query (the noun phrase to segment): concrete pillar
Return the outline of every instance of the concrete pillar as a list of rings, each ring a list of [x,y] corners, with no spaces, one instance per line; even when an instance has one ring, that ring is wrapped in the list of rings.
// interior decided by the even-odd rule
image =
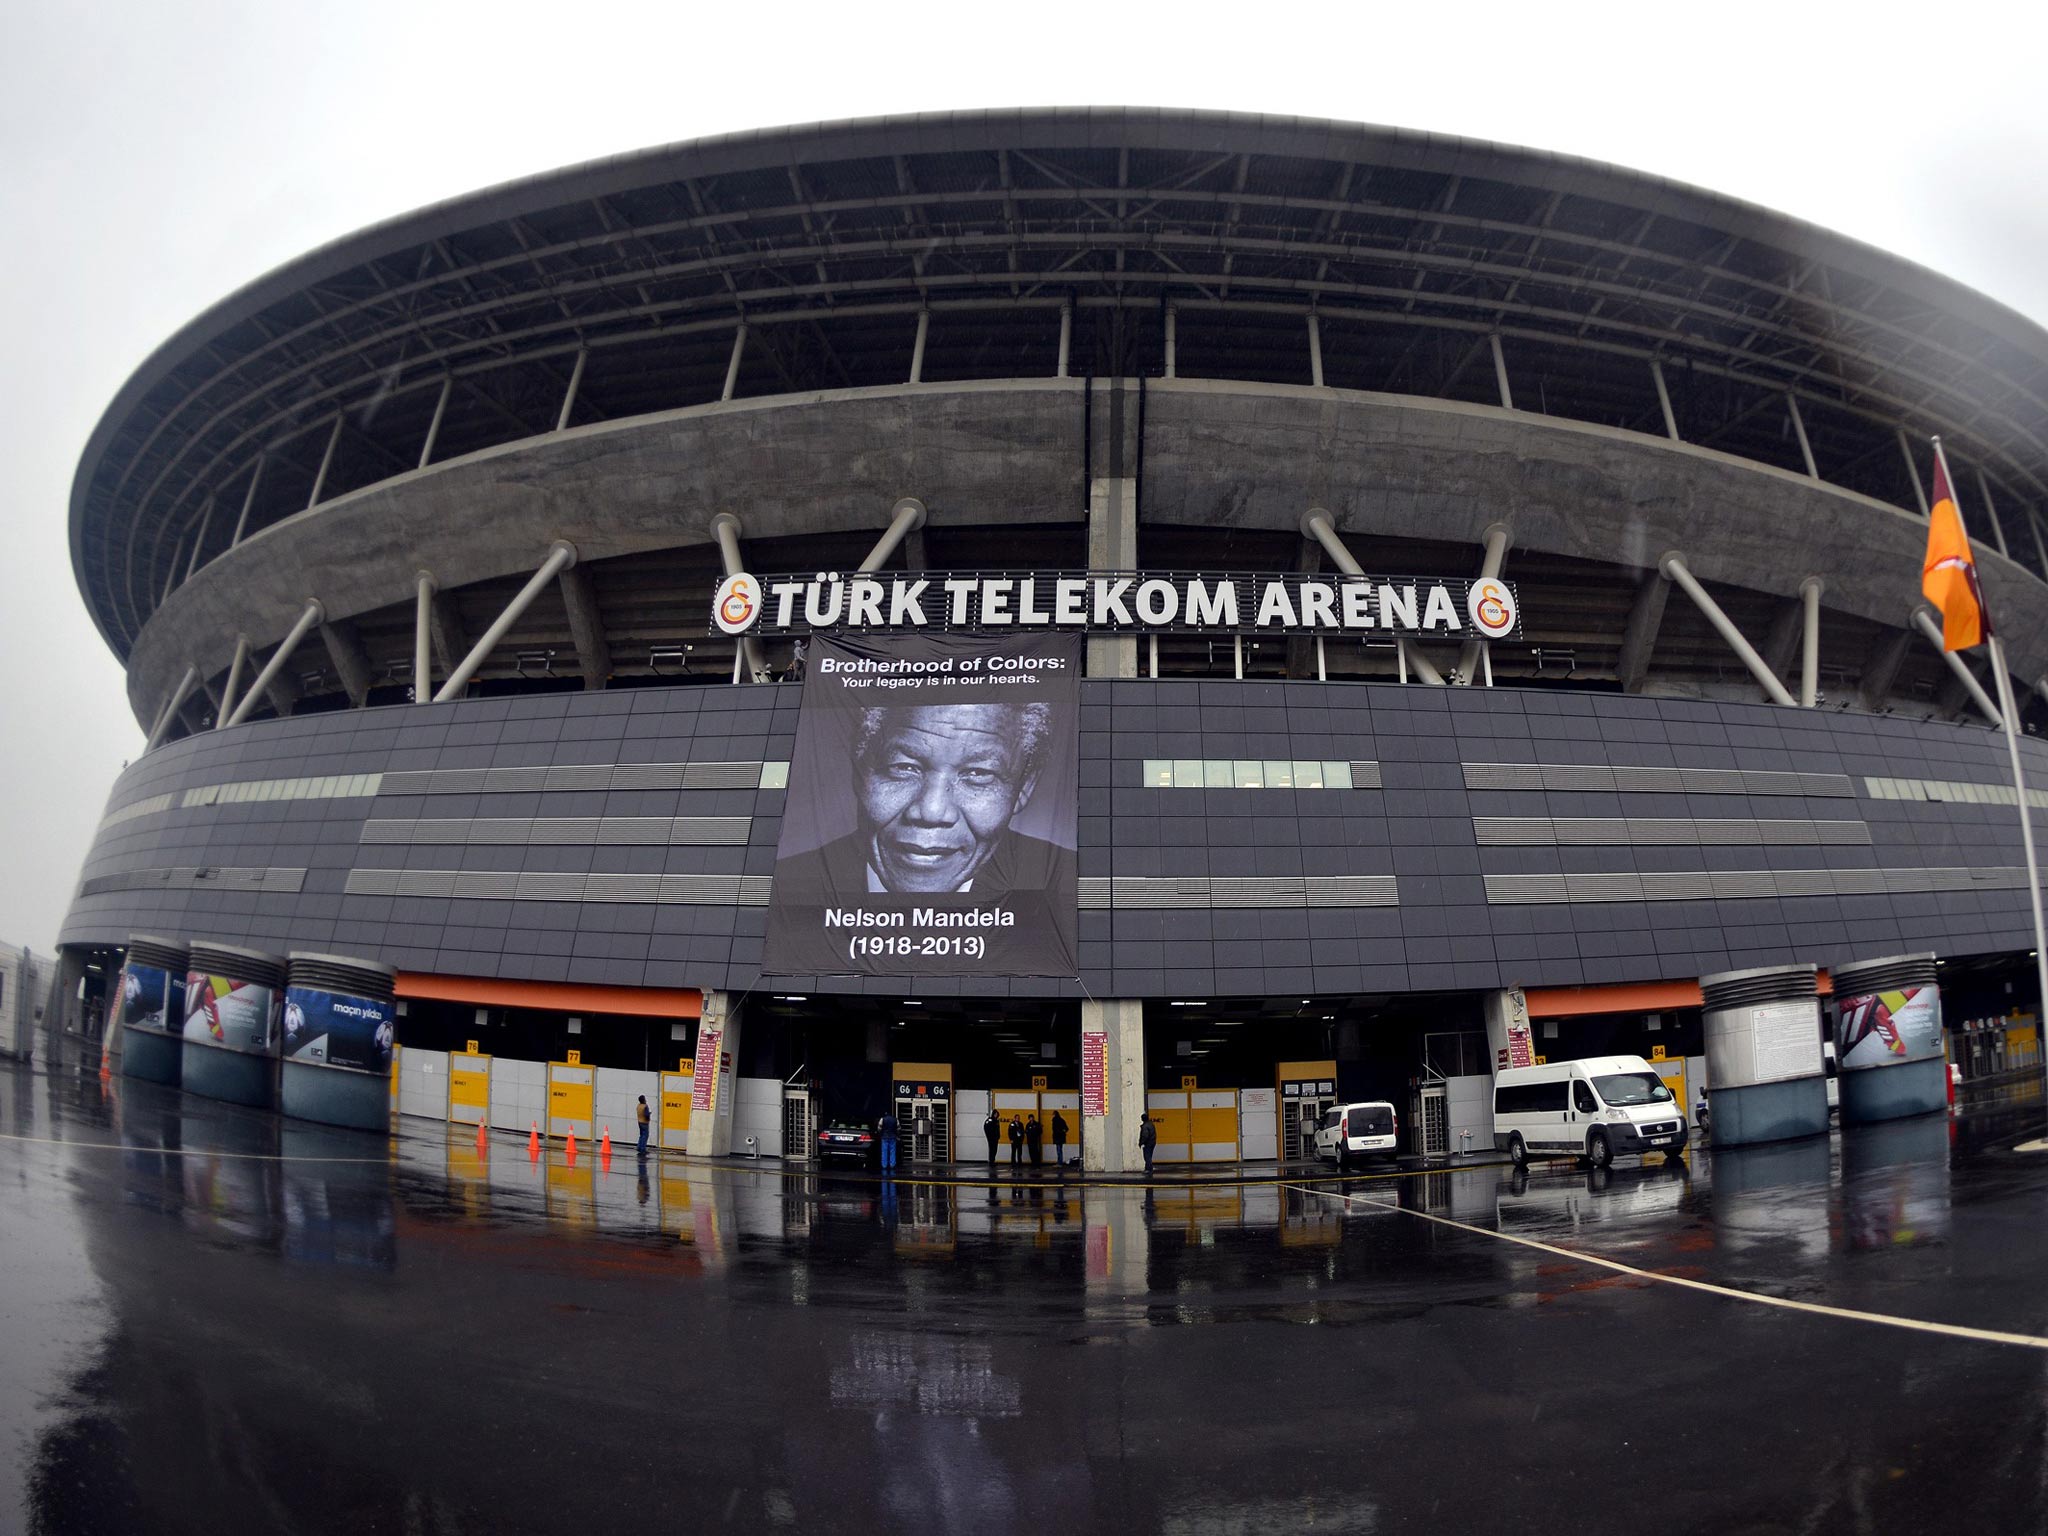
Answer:
[[[698,1033],[692,1108],[686,1147],[691,1157],[715,1157],[729,1155],[732,1148],[732,1126],[736,1084],[736,1070],[743,1017],[740,998],[724,990],[704,991]]]
[[[1136,480],[1122,475],[1091,480],[1088,534],[1089,569],[1094,570],[1133,570],[1137,568],[1136,507]],[[1137,676],[1137,637],[1133,635],[1092,636],[1087,640],[1086,676],[1093,678],[1131,678]]]
[[[1532,1028],[1528,1013],[1525,993],[1518,986],[1489,992],[1483,1000],[1483,1012],[1488,1038],[1492,1068],[1495,1074],[1506,1068],[1533,1065],[1535,1053]]]
[[[1143,1160],[1138,1143],[1139,1120],[1145,1109],[1144,1056],[1144,1008],[1141,1000],[1090,1000],[1084,1001],[1082,1015],[1082,1146],[1084,1171],[1118,1173],[1142,1170]],[[1099,1062],[1100,1090],[1094,1088]]]

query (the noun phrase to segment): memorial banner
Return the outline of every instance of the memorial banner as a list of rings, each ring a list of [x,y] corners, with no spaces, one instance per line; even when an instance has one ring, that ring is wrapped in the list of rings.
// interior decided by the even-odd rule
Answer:
[[[172,976],[162,968],[130,959],[122,970],[120,1023],[124,1026],[161,1033],[176,1033],[173,1024],[174,1017],[181,1025],[180,1002],[173,997]]]
[[[857,974],[904,978],[1074,976],[1078,946],[1077,812],[1080,639],[1069,634],[1021,636],[907,636],[893,639],[821,638],[812,641],[777,856],[762,968],[774,976]]]

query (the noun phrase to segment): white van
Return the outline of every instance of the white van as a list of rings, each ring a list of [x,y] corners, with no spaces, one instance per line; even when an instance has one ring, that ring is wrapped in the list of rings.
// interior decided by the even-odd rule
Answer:
[[[1355,1156],[1383,1156],[1391,1158],[1398,1156],[1398,1116],[1392,1104],[1384,1101],[1368,1101],[1337,1106],[1325,1111],[1314,1134],[1317,1157],[1334,1160],[1341,1169]]]
[[[1651,1065],[1640,1056],[1606,1056],[1546,1065],[1504,1069],[1496,1076],[1494,1098],[1494,1142],[1519,1167],[1535,1154],[1568,1154],[1605,1167],[1617,1153],[1661,1151],[1674,1160],[1687,1144],[1686,1114]]]

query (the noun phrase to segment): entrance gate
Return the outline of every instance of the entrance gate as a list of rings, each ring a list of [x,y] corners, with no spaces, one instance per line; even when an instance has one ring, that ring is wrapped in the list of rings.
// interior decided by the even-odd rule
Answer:
[[[1279,1107],[1279,1155],[1283,1161],[1311,1161],[1316,1158],[1315,1131],[1324,1113],[1337,1104],[1336,1063],[1332,1061],[1279,1062],[1276,1067],[1276,1084]]]
[[[952,1096],[952,1068],[950,1064],[902,1062],[892,1064],[893,1106],[898,1128],[898,1159],[905,1164],[930,1164],[952,1160],[951,1100]]]
[[[782,1117],[782,1146],[785,1159],[808,1161],[814,1160],[816,1151],[815,1138],[817,1127],[815,1100],[809,1088],[785,1083],[783,1090]]]
[[[1418,1151],[1425,1157],[1446,1156],[1449,1151],[1449,1117],[1446,1085],[1441,1079],[1427,1080],[1418,1086],[1413,1103],[1413,1122],[1417,1127]]]

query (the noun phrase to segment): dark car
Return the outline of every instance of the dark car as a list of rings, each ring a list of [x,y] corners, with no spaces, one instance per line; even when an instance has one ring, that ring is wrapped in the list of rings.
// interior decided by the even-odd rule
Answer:
[[[850,1120],[835,1119],[827,1122],[817,1133],[817,1155],[820,1161],[846,1160],[867,1164],[875,1161],[879,1151],[877,1137],[872,1128]]]

